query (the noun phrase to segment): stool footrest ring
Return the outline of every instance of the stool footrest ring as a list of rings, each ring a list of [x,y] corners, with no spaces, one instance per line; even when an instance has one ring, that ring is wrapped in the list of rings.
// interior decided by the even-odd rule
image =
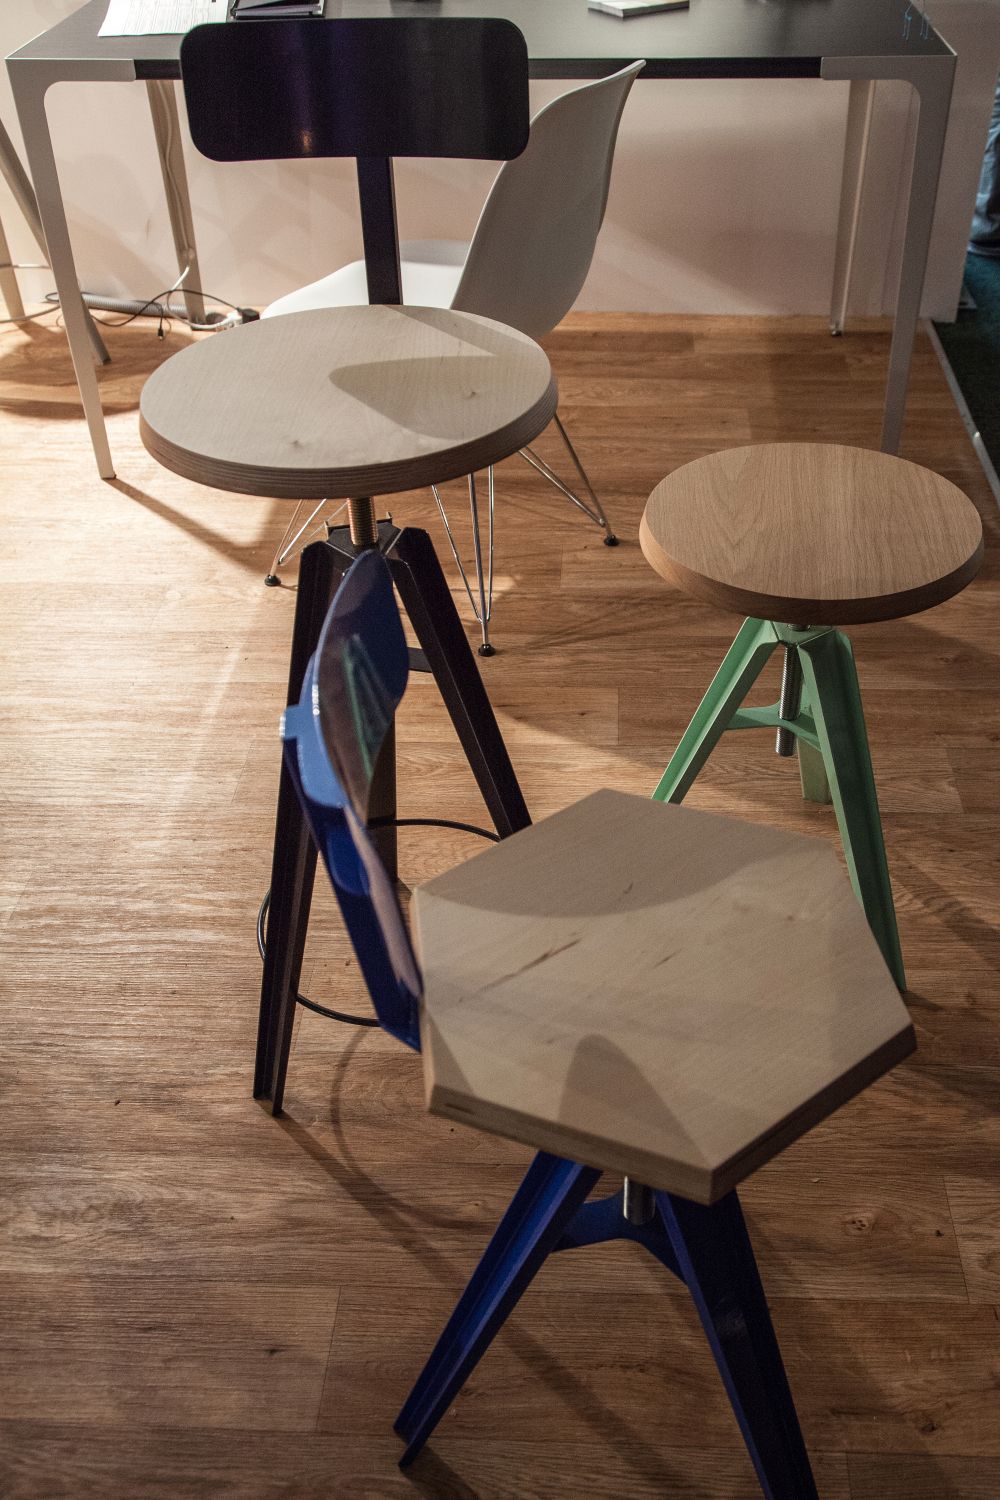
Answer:
[[[392,826],[397,827],[419,826],[440,827],[469,833],[499,843],[499,835],[493,831],[482,829],[477,826],[454,820],[434,818],[377,818],[370,821],[370,827]],[[297,992],[295,997],[296,1003],[313,1012],[340,1023],[363,1027],[377,1028],[380,1024],[376,1017],[355,1015],[324,1006]],[[258,913],[256,931],[257,947],[262,964],[266,957],[266,923],[271,893],[269,888],[261,903]]]

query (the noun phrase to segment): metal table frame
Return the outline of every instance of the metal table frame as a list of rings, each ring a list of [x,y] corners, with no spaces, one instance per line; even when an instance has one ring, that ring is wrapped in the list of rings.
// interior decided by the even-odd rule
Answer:
[[[921,46],[873,55],[805,55],[800,53],[680,56],[663,51],[663,41],[670,41],[670,14],[612,25],[596,34],[582,0],[440,0],[440,13],[504,15],[522,27],[528,41],[532,76],[550,78],[595,77],[611,72],[635,56],[648,57],[644,78],[811,77],[851,83],[831,317],[832,332],[843,331],[857,229],[874,85],[879,80],[901,80],[913,87],[918,107],[895,321],[889,361],[881,445],[886,452],[898,452],[955,71],[955,55],[932,29],[921,30]],[[201,283],[174,85],[179,76],[179,37],[97,38],[107,0],[88,0],[81,10],[10,55],[7,64],[51,267],[59,296],[82,402],[101,477],[115,477],[95,368],[103,353],[81,296],[46,109],[46,94],[54,84],[68,81],[145,82],[179,266],[196,289]],[[572,35],[608,37],[597,55],[559,44],[568,38],[533,40],[532,29],[539,16],[530,6],[545,6],[543,25],[558,23],[564,14],[572,21]],[[408,14],[420,9],[417,0],[338,0],[337,14]],[[191,320],[202,321],[205,305],[195,290],[184,297]],[[865,0],[866,7],[882,4],[905,10],[896,0]],[[804,0],[782,0],[789,13]],[[650,31],[655,20],[669,24]]]

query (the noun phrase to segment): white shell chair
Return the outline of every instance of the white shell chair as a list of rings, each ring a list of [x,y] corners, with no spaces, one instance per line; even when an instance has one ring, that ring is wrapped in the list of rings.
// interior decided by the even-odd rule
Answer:
[[[453,241],[411,241],[400,245],[403,303],[452,308],[493,318],[538,339],[551,331],[571,308],[585,281],[605,211],[619,123],[630,88],[645,62],[638,61],[619,72],[561,95],[533,117],[529,142],[521,156],[503,165],[494,181],[469,245]],[[484,571],[475,475],[468,478],[476,572],[475,591],[464,568],[439,491],[434,494],[457,565],[482,633],[480,655],[494,654],[488,635],[493,593],[494,485],[492,468],[488,470],[487,567]],[[364,261],[357,261],[274,302],[263,314],[264,318],[319,308],[368,302]],[[528,447],[520,455],[604,531],[607,546],[617,542],[600,502],[557,414],[554,419],[587,499],[583,499]],[[277,570],[309,536],[327,502],[320,502],[299,526],[300,507],[284,535],[266,582],[278,584]]]

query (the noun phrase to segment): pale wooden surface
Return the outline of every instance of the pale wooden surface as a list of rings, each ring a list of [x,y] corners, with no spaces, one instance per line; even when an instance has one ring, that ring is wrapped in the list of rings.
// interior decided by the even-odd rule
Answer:
[[[982,528],[976,508],[950,480],[906,460],[867,449],[832,444],[787,442],[726,449],[676,469],[652,491],[641,522],[640,541],[646,558],[658,573],[692,595],[746,615],[800,625],[849,624],[895,618],[928,609],[962,590],[976,574],[982,561]]]
[[[428,1108],[441,1115],[709,1204],[914,1050],[913,1028],[834,852],[820,842],[604,788],[415,891],[414,906],[425,985],[421,1030]]]
[[[300,1016],[282,1124],[249,1099],[259,973],[252,926],[267,879],[294,589],[265,590],[261,581],[288,517],[288,504],[205,490],[166,472],[138,444],[136,403],[147,374],[189,339],[179,327],[160,344],[148,322],[105,331],[114,362],[100,373],[122,481],[97,481],[61,330],[52,322],[0,332],[0,500],[5,548],[0,889],[3,1149],[0,1153],[0,1492],[10,1500],[761,1500],[689,1298],[636,1246],[554,1257],[408,1478],[389,1424],[531,1156],[528,1150],[426,1114],[420,1060],[385,1037]],[[858,629],[855,639],[919,1046],[912,1058],[758,1172],[740,1189],[823,1500],[994,1500],[1000,1492],[1000,1391],[996,1381],[1000,1295],[1000,858],[999,517],[927,341],[918,339],[905,452],[972,494],[988,526],[987,560],[975,585],[931,614]],[[533,816],[543,817],[603,784],[648,795],[734,632],[731,616],[662,585],[635,543],[644,500],[664,473],[721,447],[783,439],[878,443],[887,326],[863,325],[831,340],[824,321],[576,316],[547,339],[567,425],[624,540],[613,550],[518,458],[498,471],[497,654],[483,668]],[[771,734],[725,736],[684,804],[839,842],[832,810],[800,801],[794,764],[776,758]],[[417,677],[398,716],[402,813],[484,821],[482,803],[431,683]],[[324,891],[306,951],[305,992],[335,1005],[359,1004],[357,975]],[[405,829],[399,837],[405,879],[427,881],[480,847],[460,835]],[[396,518],[439,534],[432,498],[421,492],[392,501]],[[468,546],[458,482],[452,488],[457,537]],[[544,433],[538,451],[558,463],[558,436]],[[777,698],[777,663],[759,699]]]
[[[558,397],[547,359],[534,341],[489,319],[447,309],[367,306],[316,310],[244,325],[225,337],[198,343],[159,368],[142,391],[141,428],[145,446],[165,467],[203,484],[249,494],[289,498],[340,498],[387,494],[449,480],[489,466],[530,443],[552,418]]]

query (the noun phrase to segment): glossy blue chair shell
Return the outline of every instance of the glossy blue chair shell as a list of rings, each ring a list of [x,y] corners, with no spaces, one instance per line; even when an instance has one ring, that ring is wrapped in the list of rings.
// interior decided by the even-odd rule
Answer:
[[[299,703],[286,710],[282,726],[285,759],[325,866],[381,1026],[407,1045],[419,1050],[419,1004],[422,988],[420,973],[395,891],[367,831],[368,800],[375,765],[408,681],[408,654],[388,567],[378,552],[363,553],[346,574],[327,617],[315,653],[307,669]]]

